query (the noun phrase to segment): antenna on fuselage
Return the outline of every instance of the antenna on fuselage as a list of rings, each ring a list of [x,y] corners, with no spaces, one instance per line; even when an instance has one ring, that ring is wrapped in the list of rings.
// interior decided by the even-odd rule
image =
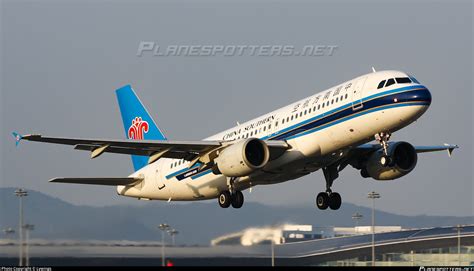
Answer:
[[[375,74],[376,71],[374,67],[372,65],[372,70]]]

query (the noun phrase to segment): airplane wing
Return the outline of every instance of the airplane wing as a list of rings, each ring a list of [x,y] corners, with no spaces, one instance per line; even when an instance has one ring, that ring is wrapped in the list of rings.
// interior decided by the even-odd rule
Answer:
[[[442,145],[424,146],[414,146],[415,149],[417,153],[422,153],[440,151],[447,151],[449,156],[451,156],[452,152],[459,147],[458,145],[450,144],[446,144]],[[369,151],[378,149],[381,147],[380,144],[364,144],[355,148],[355,150],[364,151]]]
[[[17,133],[13,133],[17,143],[22,140],[50,143],[56,144],[71,145],[78,150],[84,150],[91,151],[91,158],[95,158],[106,152],[133,155],[149,156],[149,164],[161,158],[183,159],[197,162],[200,156],[222,147],[226,146],[229,142],[217,141],[183,141],[161,140],[113,140],[91,139],[52,137],[45,137],[39,134],[21,135]],[[285,141],[266,141],[267,144],[274,157],[290,147]]]
[[[39,134],[21,135],[14,133],[14,135],[17,141],[23,140],[68,145],[72,145],[75,149],[91,151],[91,158],[95,158],[105,152],[114,153],[134,155],[151,156],[157,153],[164,152],[160,157],[179,159],[184,159],[191,160],[197,154],[202,153],[221,146],[220,141],[181,141],[159,140],[114,140],[92,139],[69,138],[55,137],[45,137]]]
[[[141,178],[127,177],[123,177],[113,178],[107,177],[109,178],[55,178],[50,180],[49,182],[58,183],[78,184],[101,185],[111,186],[124,185],[129,185],[144,180]]]

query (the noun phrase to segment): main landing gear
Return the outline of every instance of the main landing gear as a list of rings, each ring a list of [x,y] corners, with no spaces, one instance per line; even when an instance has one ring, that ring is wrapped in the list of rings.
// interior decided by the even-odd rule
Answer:
[[[388,142],[390,138],[391,134],[387,132],[380,132],[382,133],[375,134],[375,139],[379,142],[383,149],[383,154],[380,159],[380,162],[383,167],[387,167],[392,165],[393,163],[392,159],[388,154]]]
[[[221,192],[218,198],[218,202],[221,208],[228,208],[230,205],[234,208],[241,208],[244,202],[244,197],[242,192],[240,191],[235,191],[232,194],[228,191],[225,191]]]
[[[242,192],[234,189],[234,181],[237,179],[234,177],[230,177],[232,178],[228,178],[228,180],[227,184],[229,188],[229,190],[228,191],[224,191],[219,194],[218,201],[219,205],[223,208],[229,208],[227,207],[231,206],[234,208],[241,208],[244,202],[244,197]]]
[[[337,164],[322,168],[326,182],[326,192],[322,192],[317,195],[316,200],[316,205],[320,210],[324,210],[328,208],[328,207],[333,210],[336,210],[340,208],[342,201],[340,194],[335,192],[332,192],[331,187],[335,179],[339,176],[338,171]]]

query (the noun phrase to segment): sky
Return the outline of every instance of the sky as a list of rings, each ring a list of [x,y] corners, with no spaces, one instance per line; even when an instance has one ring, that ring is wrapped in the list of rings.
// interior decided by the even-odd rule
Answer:
[[[417,122],[394,134],[392,140],[402,140],[417,145],[452,143],[460,145],[451,158],[445,153],[420,154],[416,170],[398,180],[383,182],[361,178],[359,172],[348,166],[334,183],[333,190],[340,193],[344,201],[370,207],[367,193],[374,190],[382,195],[376,206],[382,210],[404,215],[474,215],[473,156],[472,7],[471,1],[315,1],[21,1],[1,0],[0,117],[1,187],[20,187],[37,190],[73,203],[98,206],[120,204],[142,204],[135,199],[116,196],[115,188],[47,183],[53,177],[127,176],[134,169],[128,156],[107,154],[91,161],[87,152],[75,151],[72,147],[25,142],[16,148],[10,132],[35,133],[52,136],[124,139],[124,133],[114,90],[126,84],[131,84],[168,138],[178,140],[198,140],[293,102],[375,69],[394,69],[409,72],[430,89],[433,97],[431,107]],[[164,47],[171,45],[290,45],[300,49],[306,45],[337,45],[333,55],[313,56],[259,56],[255,55],[229,56],[153,56],[150,52],[137,56],[138,45],[144,41],[149,41]],[[322,172],[316,172],[302,178],[273,186],[259,186],[245,193],[246,200],[273,205],[314,205],[315,196],[326,187]],[[166,208],[167,202],[156,202],[157,207]]]

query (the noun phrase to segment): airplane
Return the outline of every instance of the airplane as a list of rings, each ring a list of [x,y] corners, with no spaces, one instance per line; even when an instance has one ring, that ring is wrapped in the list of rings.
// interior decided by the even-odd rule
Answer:
[[[204,139],[196,141],[182,141],[168,140],[129,84],[118,89],[116,93],[127,140],[88,139],[53,137],[46,137],[37,134],[23,135],[13,133],[17,145],[22,140],[71,145],[76,149],[90,151],[93,159],[106,152],[131,155],[135,172],[127,177],[89,178],[54,178],[49,182],[116,186],[118,195],[147,200],[190,201],[216,199],[221,208],[241,208],[244,202],[243,191],[257,185],[275,184],[299,178],[321,169],[326,182],[326,190],[316,195],[316,206],[323,211],[328,208],[335,210],[340,208],[342,201],[340,194],[332,191],[332,186],[341,171],[349,165],[358,170],[363,178],[371,178],[378,181],[385,181],[397,179],[411,172],[416,166],[419,153],[447,150],[449,156],[458,145],[449,144],[430,146],[414,146],[406,141],[390,142],[391,134],[411,124],[427,111],[432,99],[430,91],[412,76],[404,72],[395,70],[377,71],[373,71],[251,120]]]

